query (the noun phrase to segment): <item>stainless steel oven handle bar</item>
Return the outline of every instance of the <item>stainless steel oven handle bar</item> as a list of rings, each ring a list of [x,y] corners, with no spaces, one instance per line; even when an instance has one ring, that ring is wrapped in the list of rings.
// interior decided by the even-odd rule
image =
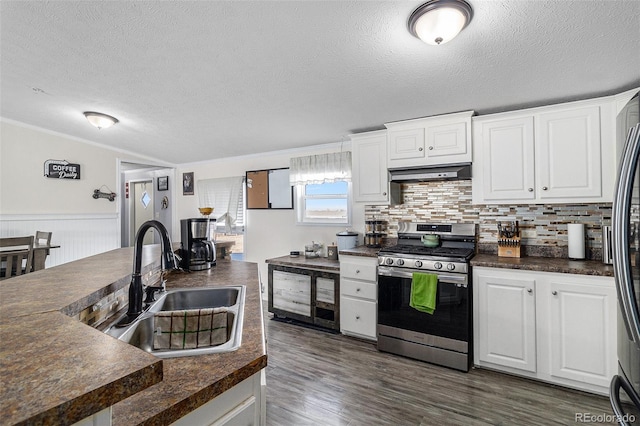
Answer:
[[[411,279],[413,272],[428,273],[432,273],[424,270],[406,270],[382,266],[378,266],[378,275],[391,277],[406,278]],[[466,274],[457,274],[435,273],[438,277],[438,282],[443,283],[460,284],[464,287],[467,287],[468,277]]]

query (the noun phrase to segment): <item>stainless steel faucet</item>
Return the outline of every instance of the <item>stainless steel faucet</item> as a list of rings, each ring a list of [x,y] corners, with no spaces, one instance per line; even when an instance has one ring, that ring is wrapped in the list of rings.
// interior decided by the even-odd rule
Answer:
[[[143,288],[141,271],[142,267],[142,260],[143,240],[146,233],[150,228],[155,228],[159,233],[161,237],[161,266],[162,272],[169,269],[179,269],[178,263],[174,254],[168,232],[164,225],[160,222],[156,220],[150,220],[143,223],[138,230],[135,239],[134,257],[132,278],[129,289],[129,301],[127,315],[115,326],[122,327],[131,324],[143,311]],[[161,272],[161,280],[164,280],[163,275]],[[164,287],[164,283],[160,284]]]

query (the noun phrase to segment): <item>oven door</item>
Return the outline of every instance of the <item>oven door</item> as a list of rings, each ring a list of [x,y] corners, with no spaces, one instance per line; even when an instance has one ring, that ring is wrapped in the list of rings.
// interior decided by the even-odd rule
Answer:
[[[425,273],[425,271],[378,266],[378,330],[401,329],[422,335],[435,336],[442,338],[437,340],[450,340],[463,342],[466,350],[471,328],[470,310],[471,304],[470,300],[471,288],[468,274],[437,273],[438,279],[436,306],[433,314],[424,313],[413,308],[409,305],[410,301],[412,277],[413,272]],[[424,336],[414,336],[420,340],[424,340]]]

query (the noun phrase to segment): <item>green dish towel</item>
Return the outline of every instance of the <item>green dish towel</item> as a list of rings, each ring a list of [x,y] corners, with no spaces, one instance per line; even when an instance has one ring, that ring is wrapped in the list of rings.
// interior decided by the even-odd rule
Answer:
[[[414,272],[412,276],[412,280],[410,300],[410,306],[419,311],[431,314],[435,311],[436,305],[437,286],[438,276],[434,274],[429,274]]]

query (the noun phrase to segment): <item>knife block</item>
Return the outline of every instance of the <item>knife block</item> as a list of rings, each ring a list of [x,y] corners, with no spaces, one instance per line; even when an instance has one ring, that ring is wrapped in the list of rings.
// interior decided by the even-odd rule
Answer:
[[[498,238],[498,257],[508,257],[517,258],[521,257],[521,237],[517,236],[518,237],[506,238]]]

